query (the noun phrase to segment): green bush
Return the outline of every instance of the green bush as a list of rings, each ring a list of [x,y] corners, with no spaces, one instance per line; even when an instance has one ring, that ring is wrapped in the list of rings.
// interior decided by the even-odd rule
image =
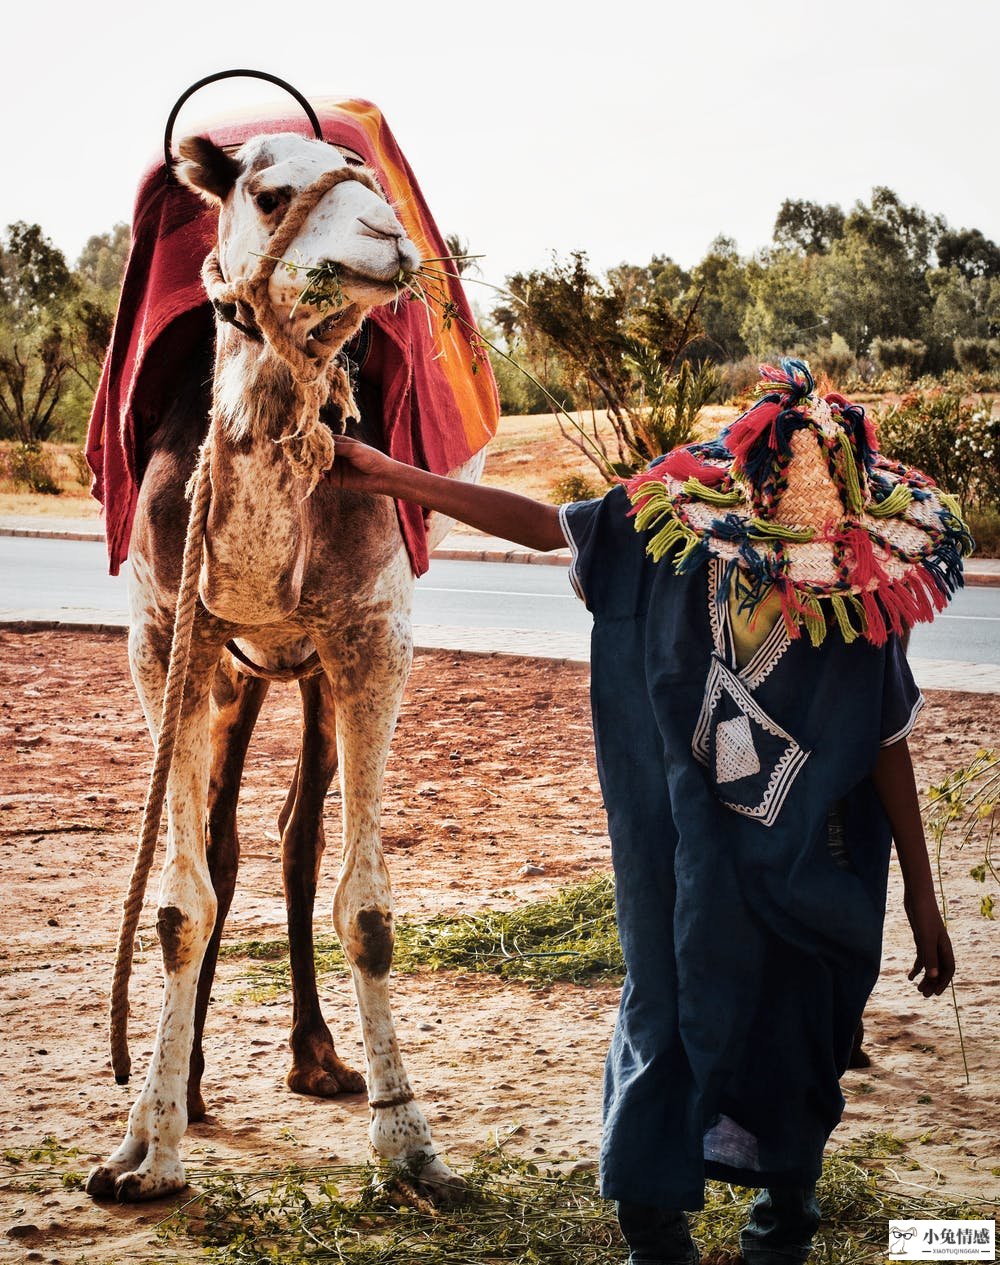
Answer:
[[[835,331],[828,341],[821,342],[807,357],[813,370],[825,374],[837,387],[841,386],[856,369],[856,362],[854,354],[844,338]]]
[[[982,511],[1000,511],[1000,419],[991,417],[992,400],[985,398],[977,404],[965,403],[960,395],[936,391],[910,393],[877,417],[880,448],[892,458],[918,468],[959,499],[966,509]]]
[[[976,557],[1000,558],[1000,510],[980,510],[973,509],[967,513],[968,525],[976,546]]]
[[[916,377],[927,354],[927,345],[920,340],[898,337],[893,338],[876,338],[872,345],[872,354],[883,371],[898,371],[909,381]]]
[[[554,482],[549,491],[549,501],[557,506],[565,503],[591,500],[601,495],[601,490],[586,476],[578,474],[570,474]]]
[[[60,490],[51,456],[36,445],[24,444],[11,444],[0,452],[0,475],[13,486],[15,491],[24,490],[41,494],[58,495]]]
[[[1000,340],[983,338],[955,338],[953,345],[955,358],[961,370],[973,373],[988,373],[1000,366]]]

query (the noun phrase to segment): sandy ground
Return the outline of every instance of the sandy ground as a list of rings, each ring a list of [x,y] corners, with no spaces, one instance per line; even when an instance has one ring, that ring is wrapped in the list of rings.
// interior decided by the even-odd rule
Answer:
[[[153,926],[157,876],[151,878],[132,990],[133,1084],[119,1089],[110,1075],[104,1019],[113,948],[149,766],[149,744],[128,676],[122,636],[0,632],[0,866],[4,892],[0,946],[0,1149],[35,1147],[47,1134],[80,1153],[69,1165],[82,1172],[116,1146],[149,1054],[159,1003],[159,954]],[[586,670],[553,663],[437,653],[418,655],[390,762],[383,817],[385,845],[400,917],[414,919],[530,900],[610,867],[591,748]],[[618,994],[612,985],[534,987],[486,977],[444,973],[399,976],[392,987],[399,1034],[414,1084],[442,1151],[461,1166],[499,1130],[519,1155],[593,1159],[600,1126],[600,1071]],[[893,872],[883,977],[866,1016],[873,1066],[846,1076],[847,1113],[834,1141],[890,1130],[906,1144],[892,1164],[899,1180],[943,1193],[1000,1196],[1000,1092],[996,979],[1000,978],[998,925],[981,919],[968,858],[951,856],[946,862],[970,1083],[965,1081],[950,1000],[924,1001],[904,978],[913,956]],[[184,1149],[193,1175],[217,1167],[249,1170],[284,1163],[358,1162],[366,1158],[367,1107],[362,1097],[325,1101],[293,1096],[284,1088],[289,997],[261,1004],[238,1000],[247,963],[230,958],[222,963],[207,1027],[205,1089],[210,1118],[190,1130]],[[152,1231],[165,1206],[103,1207],[48,1178],[33,1192],[9,1165],[0,1167],[0,1261],[118,1262],[158,1258]],[[292,686],[274,686],[252,747],[241,809],[243,865],[228,932],[230,940],[280,935],[284,919],[275,823],[295,761],[297,694]],[[1000,704],[987,696],[931,694],[914,743],[920,786],[939,778],[999,736]],[[342,1057],[364,1066],[348,979],[334,975],[323,982],[324,1007]],[[336,866],[328,857],[317,906],[326,929]],[[521,874],[529,860],[541,873]]]

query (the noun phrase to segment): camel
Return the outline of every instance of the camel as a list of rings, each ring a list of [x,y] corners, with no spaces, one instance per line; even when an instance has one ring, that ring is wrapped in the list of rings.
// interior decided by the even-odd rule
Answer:
[[[148,1074],[130,1113],[124,1141],[87,1179],[91,1195],[133,1202],[167,1195],[187,1185],[179,1147],[188,1122],[204,1116],[202,1035],[223,926],[234,891],[239,857],[235,810],[247,745],[271,679],[297,680],[302,695],[303,734],[297,769],[279,820],[293,982],[290,1089],[315,1096],[369,1092],[371,1144],[377,1156],[408,1170],[424,1193],[452,1198],[462,1184],[435,1153],[429,1126],[413,1095],[393,1026],[387,982],[393,950],[393,903],[378,827],[383,773],[412,656],[410,613],[413,578],[392,501],[339,488],[318,476],[333,457],[328,422],[380,444],[378,419],[356,420],[350,386],[336,356],[372,308],[395,297],[399,284],[420,266],[419,254],[369,172],[352,166],[329,144],[284,133],[252,138],[232,155],[199,136],[180,143],[179,179],[220,209],[217,257],[205,273],[218,315],[214,370],[209,347],[188,366],[154,438],[132,531],[129,656],[132,674],[154,742],[158,731],[188,514],[185,492],[204,442],[211,492],[187,680],[167,792],[168,838],[156,918],[165,974],[162,1008]],[[312,906],[324,847],[323,800],[339,766],[343,806],[343,855],[332,916],[353,976],[367,1062],[367,1079],[340,1060],[320,1008],[313,963]],[[302,299],[307,277],[272,260],[270,276],[261,281],[261,260],[277,240],[279,227],[307,203],[314,204],[282,251],[282,258],[336,265],[344,301],[331,312]],[[451,475],[476,480],[484,463],[481,452]],[[323,415],[303,423],[311,393],[322,396]],[[293,365],[328,367],[304,386]],[[430,524],[431,548],[450,526],[441,521]],[[257,277],[256,305],[245,288]]]

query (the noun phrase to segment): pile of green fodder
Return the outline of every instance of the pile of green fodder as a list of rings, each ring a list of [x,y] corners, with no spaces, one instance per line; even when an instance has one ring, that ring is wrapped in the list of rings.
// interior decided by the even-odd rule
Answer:
[[[534,1262],[546,1265],[620,1265],[626,1255],[611,1203],[598,1197],[593,1167],[542,1167],[495,1152],[480,1156],[463,1176],[469,1186],[465,1202],[450,1208],[400,1207],[390,1200],[387,1171],[379,1168],[296,1169],[272,1174],[215,1174],[206,1181],[202,1193],[162,1222],[160,1234],[173,1245],[195,1240],[214,1265],[261,1265],[279,1260],[285,1265],[318,1265],[327,1261],[366,1265]],[[888,1181],[882,1159],[901,1144],[885,1135],[875,1135],[829,1156],[818,1188],[823,1220],[814,1249],[814,1260],[832,1265],[866,1265],[886,1259],[889,1219],[996,1217],[997,1206],[901,1192]],[[710,1181],[704,1211],[692,1215],[692,1229],[706,1263],[734,1262],[753,1192]]]
[[[582,983],[597,979],[617,979],[625,971],[615,925],[613,881],[610,876],[599,876],[578,885],[562,889],[550,898],[504,912],[488,910],[456,918],[437,918],[421,923],[398,922],[392,968],[404,972],[431,969],[490,972],[500,976],[543,983],[560,980]],[[287,940],[283,939],[243,942],[223,948],[223,956],[249,959],[253,964],[247,975],[247,984],[256,996],[265,996],[291,986]],[[317,938],[315,956],[317,973],[322,974],[347,970],[340,942],[330,936]]]

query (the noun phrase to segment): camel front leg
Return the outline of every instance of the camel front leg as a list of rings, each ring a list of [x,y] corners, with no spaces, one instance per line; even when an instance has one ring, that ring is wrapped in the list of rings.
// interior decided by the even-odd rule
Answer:
[[[88,1192],[97,1197],[114,1197],[128,1202],[161,1197],[185,1188],[186,1179],[178,1148],[187,1124],[186,1094],[194,1028],[195,1003],[202,960],[214,926],[217,904],[206,859],[205,828],[209,767],[209,703],[211,678],[217,652],[203,646],[198,656],[193,647],[184,702],[167,788],[168,844],[159,894],[156,926],[162,949],[164,984],[162,1008],[151,1062],[142,1090],[132,1108],[124,1141],[106,1162],[93,1170],[87,1182]],[[152,728],[158,727],[158,705],[146,695],[143,699]]]
[[[292,1064],[285,1081],[293,1092],[324,1097],[365,1092],[364,1078],[338,1057],[332,1036],[321,1012],[315,973],[313,926],[314,900],[325,843],[323,820],[324,799],[337,768],[335,709],[330,682],[325,674],[299,681],[303,708],[302,742],[293,783],[279,821],[282,837],[282,856],[293,994],[293,1023],[290,1039]]]
[[[369,1137],[377,1156],[410,1170],[418,1185],[428,1194],[448,1199],[464,1186],[436,1155],[428,1123],[418,1107],[403,1063],[393,1023],[388,985],[394,942],[392,892],[381,846],[380,815],[384,769],[410,662],[409,638],[387,634],[370,656],[359,656],[369,667],[362,680],[352,680],[347,692],[337,689],[337,730],[343,802],[344,855],[333,907],[334,924],[352,971],[367,1061],[371,1116]]]

